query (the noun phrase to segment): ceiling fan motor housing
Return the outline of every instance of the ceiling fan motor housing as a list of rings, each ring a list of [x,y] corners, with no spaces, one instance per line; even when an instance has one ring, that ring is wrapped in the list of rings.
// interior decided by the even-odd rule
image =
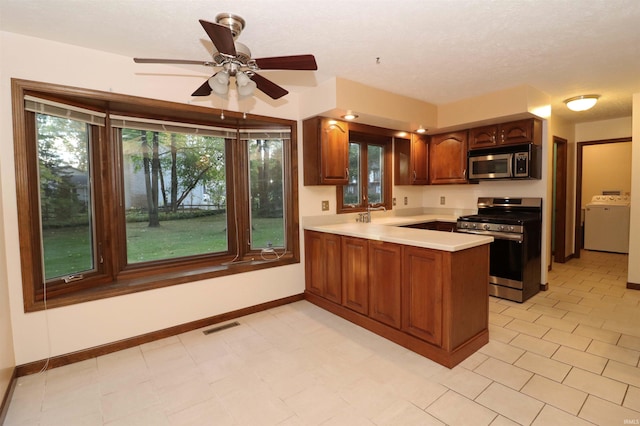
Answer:
[[[240,16],[229,13],[219,13],[215,19],[216,23],[225,26],[229,28],[233,36],[234,41],[240,35],[246,24],[244,19]]]

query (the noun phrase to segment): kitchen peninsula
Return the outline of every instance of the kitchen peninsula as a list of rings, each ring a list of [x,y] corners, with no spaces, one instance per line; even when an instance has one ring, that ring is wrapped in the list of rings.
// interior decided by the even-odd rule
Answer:
[[[310,302],[447,367],[452,368],[488,342],[488,312],[489,246],[493,239],[485,236],[409,228],[404,226],[421,222],[416,218],[387,218],[375,223],[349,223],[305,226],[305,296]]]

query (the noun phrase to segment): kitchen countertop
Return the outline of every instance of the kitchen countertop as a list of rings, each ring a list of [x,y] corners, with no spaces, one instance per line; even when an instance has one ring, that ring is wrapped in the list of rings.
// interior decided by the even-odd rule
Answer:
[[[373,218],[371,223],[364,223],[354,222],[324,225],[314,225],[304,226],[305,229],[315,231],[388,242],[438,250],[453,252],[491,243],[494,237],[471,234],[407,228],[401,226],[419,223],[440,221],[449,222],[456,222],[457,217],[438,215],[418,215],[416,216],[402,216]]]

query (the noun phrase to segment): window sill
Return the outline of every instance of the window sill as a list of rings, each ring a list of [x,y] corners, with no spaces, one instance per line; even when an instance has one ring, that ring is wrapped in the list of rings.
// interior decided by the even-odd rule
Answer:
[[[186,271],[171,272],[119,280],[108,284],[72,293],[46,298],[46,309],[61,307],[96,300],[150,290],[208,279],[265,269],[299,263],[299,259],[289,252],[278,259],[270,260],[254,259],[194,269]],[[33,312],[45,310],[45,303],[42,299],[25,308],[25,312]]]

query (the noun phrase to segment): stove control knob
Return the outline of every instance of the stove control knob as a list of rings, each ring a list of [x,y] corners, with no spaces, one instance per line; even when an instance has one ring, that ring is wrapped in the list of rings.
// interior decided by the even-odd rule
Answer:
[[[499,231],[503,231],[505,230],[505,226],[503,225],[499,225],[498,228]]]
[[[515,229],[515,227],[513,226],[509,226],[509,231],[513,232]]]
[[[481,227],[485,230],[489,230],[490,229],[490,225],[489,224],[485,224]]]
[[[477,224],[475,223],[474,223],[471,225],[473,229],[476,229],[477,228]]]

